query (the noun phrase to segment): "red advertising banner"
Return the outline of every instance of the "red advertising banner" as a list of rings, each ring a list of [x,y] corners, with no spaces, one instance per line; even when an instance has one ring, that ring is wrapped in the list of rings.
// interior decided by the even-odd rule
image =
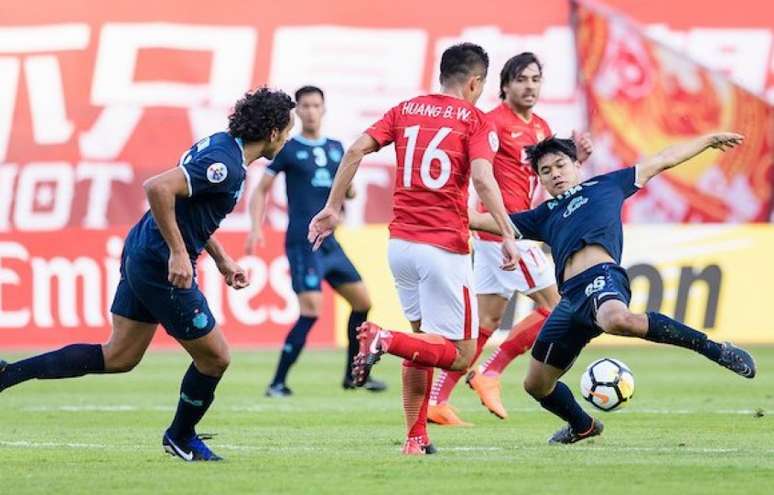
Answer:
[[[772,207],[774,180],[774,108],[761,96],[756,95],[731,82],[727,78],[700,65],[669,47],[646,36],[640,27],[624,17],[588,2],[577,2],[574,21],[579,62],[580,83],[585,93],[590,130],[598,145],[592,164],[595,175],[623,165],[635,164],[640,157],[657,152],[671,144],[717,130],[735,131],[745,135],[745,145],[729,153],[707,153],[661,175],[645,190],[627,202],[626,220],[637,222],[704,222],[708,223],[769,221]]]
[[[119,277],[119,267],[125,229],[112,228],[98,231],[67,229],[56,233],[18,233],[11,236],[0,234],[0,348],[58,345],[75,341],[98,342],[106,341],[110,333],[110,307]],[[206,255],[202,256],[197,266],[198,285],[207,298],[211,310],[232,344],[246,346],[275,345],[283,340],[287,330],[298,318],[298,303],[292,290],[282,234],[270,232],[266,244],[258,256],[242,256],[245,235],[234,233],[215,234],[217,238],[240,265],[247,270],[252,285],[239,291],[226,287],[212,260]],[[326,292],[320,318],[308,339],[311,345],[334,345],[333,298]],[[154,343],[164,346],[176,344],[160,327]]]

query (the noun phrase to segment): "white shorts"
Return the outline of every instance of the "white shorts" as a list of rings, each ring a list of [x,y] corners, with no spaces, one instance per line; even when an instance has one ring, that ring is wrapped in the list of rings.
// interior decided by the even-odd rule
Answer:
[[[531,241],[516,241],[521,257],[518,266],[514,271],[505,271],[499,268],[502,262],[501,244],[499,242],[474,239],[474,269],[475,291],[476,295],[485,294],[497,294],[506,299],[510,299],[515,291],[527,295],[555,284],[554,265],[544,254],[539,243]]]
[[[469,254],[458,254],[427,244],[406,241],[401,239],[390,239],[388,246],[388,260],[403,311],[409,321],[421,321],[421,330],[427,333],[439,335],[451,340],[464,340],[478,338],[478,313],[476,301],[472,289],[473,285],[472,262]]]

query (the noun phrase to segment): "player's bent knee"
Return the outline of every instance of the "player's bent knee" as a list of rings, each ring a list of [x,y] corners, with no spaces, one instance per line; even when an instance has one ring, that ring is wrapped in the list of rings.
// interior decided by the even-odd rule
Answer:
[[[636,336],[636,316],[627,311],[619,311],[606,317],[603,323],[602,328],[605,332],[613,335],[624,336]]]

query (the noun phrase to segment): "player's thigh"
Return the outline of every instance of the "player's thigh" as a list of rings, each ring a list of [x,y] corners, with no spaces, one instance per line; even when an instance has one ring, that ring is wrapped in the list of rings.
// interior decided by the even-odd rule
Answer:
[[[130,370],[139,363],[152,340],[158,325],[154,323],[136,321],[117,314],[112,314],[112,331],[108,342],[102,345],[106,372],[124,372]]]
[[[487,329],[496,330],[499,326],[503,314],[507,306],[508,300],[499,294],[478,294],[476,298],[477,300],[480,326]]]
[[[218,377],[222,375],[226,370],[230,363],[230,353],[228,344],[219,326],[216,325],[212,330],[205,335],[197,338],[188,340],[184,339],[178,339],[179,343],[189,354],[192,358],[196,367],[201,373],[209,376]]]
[[[343,297],[347,301],[354,311],[359,311],[361,312],[370,310],[371,306],[371,302],[368,290],[364,283],[362,281],[358,282],[344,283],[334,287],[337,293]]]
[[[537,361],[561,370],[566,370],[570,368],[586,344],[600,332],[585,324],[576,318],[576,308],[568,299],[563,298],[545,322],[532,347],[531,356]]]
[[[556,307],[561,297],[558,291],[556,284],[552,284],[547,287],[532,292],[528,295],[534,302],[536,306],[548,309],[549,311]]]
[[[631,312],[623,301],[616,299],[610,299],[603,302],[596,312],[596,320],[597,324],[603,331],[614,335],[634,337],[643,337],[647,334],[648,328],[648,321],[647,316],[639,314],[635,314]]]
[[[346,300],[355,311],[367,311],[371,306],[370,298],[366,287],[358,271],[341,247],[336,243],[321,258],[321,262],[325,280]]]
[[[298,294],[309,291],[321,291],[321,283],[324,278],[324,273],[321,261],[322,254],[314,251],[309,243],[305,242],[303,243],[294,243],[286,245],[286,254],[288,261],[292,287],[294,291]]]
[[[478,334],[478,310],[476,298],[472,294],[473,275],[470,255],[454,253],[429,245],[421,245],[416,251],[419,276],[419,289],[420,311],[422,315],[422,331],[439,335],[451,340],[462,340],[475,339]]]
[[[323,300],[321,291],[308,290],[297,294],[299,305],[299,311],[302,316],[314,318],[319,316]]]
[[[151,268],[143,270],[131,270],[127,272],[127,280],[134,293],[153,318],[161,324],[169,335],[179,340],[190,340],[199,338],[210,332],[216,325],[215,319],[209,307],[208,302],[196,283],[189,288],[180,288],[172,286],[166,278],[166,271],[151,270]]]
[[[406,319],[413,323],[422,321],[422,316],[420,302],[419,283],[420,277],[417,267],[417,261],[415,255],[418,244],[398,239],[390,239],[388,243],[388,262],[394,281],[399,300]]]

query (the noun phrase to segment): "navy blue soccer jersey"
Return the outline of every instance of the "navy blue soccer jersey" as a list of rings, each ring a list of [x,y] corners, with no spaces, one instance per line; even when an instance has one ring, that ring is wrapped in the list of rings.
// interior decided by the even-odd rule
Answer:
[[[242,194],[246,175],[246,167],[242,143],[228,133],[220,132],[199,141],[181,156],[179,165],[185,174],[188,186],[188,198],[176,198],[175,207],[176,220],[191,259],[195,261],[208,240],[218,227],[225,216],[232,211]],[[157,223],[149,210],[132,229],[126,238],[126,248],[137,254],[166,261],[169,256],[169,249],[160,232]]]
[[[285,172],[289,222],[286,234],[286,244],[302,243],[307,242],[308,225],[313,216],[323,208],[328,198],[333,181],[344,152],[342,144],[338,141],[325,138],[311,140],[299,135],[292,138],[282,149],[272,162],[267,166],[266,173],[274,175]]]
[[[623,246],[623,234],[621,212],[624,200],[640,189],[635,183],[636,171],[634,166],[619,170],[594,177],[543,203],[534,209],[509,215],[522,238],[543,241],[551,247],[556,267],[556,279],[561,283],[566,262],[570,256],[588,245],[598,245],[604,248],[619,265]]]

